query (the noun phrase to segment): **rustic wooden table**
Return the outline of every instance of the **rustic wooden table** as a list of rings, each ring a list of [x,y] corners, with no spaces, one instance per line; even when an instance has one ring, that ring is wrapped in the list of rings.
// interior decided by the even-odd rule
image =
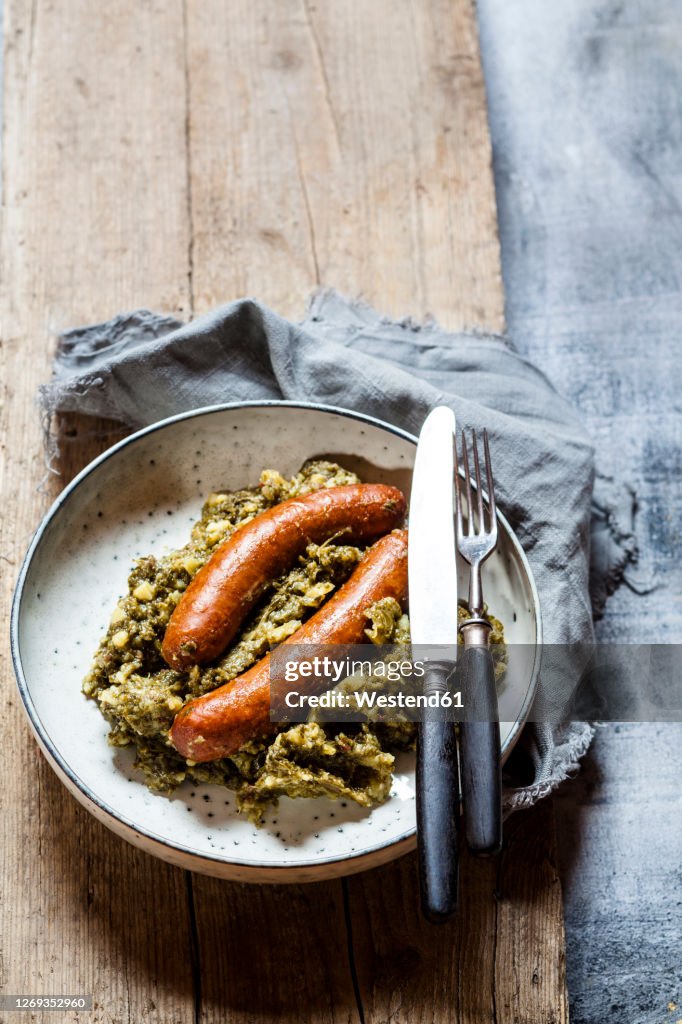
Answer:
[[[61,423],[60,475],[46,477],[35,389],[48,378],[55,330],[143,304],[186,318],[239,295],[255,294],[285,315],[297,317],[314,286],[332,284],[393,314],[434,315],[446,325],[503,328],[503,302],[484,94],[473,10],[469,0],[281,0],[113,0],[104,6],[83,0],[11,0],[6,4],[1,339],[2,616],[6,619],[19,562],[42,512],[72,475],[107,443],[102,424],[76,419]],[[0,984],[4,993],[94,993],[95,1009],[78,1020],[171,1024],[286,1021],[566,1022],[562,909],[550,803],[512,818],[498,863],[462,863],[462,913],[445,928],[426,927],[418,913],[414,856],[348,880],[304,886],[259,887],[225,883],[172,868],[130,847],[98,824],[68,795],[41,757],[19,709],[7,650],[3,649],[1,741],[3,856],[0,862]]]

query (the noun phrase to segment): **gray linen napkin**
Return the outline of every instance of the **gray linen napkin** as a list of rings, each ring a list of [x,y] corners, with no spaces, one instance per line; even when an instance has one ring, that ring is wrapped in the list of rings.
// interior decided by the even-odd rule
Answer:
[[[443,402],[453,408],[461,426],[487,427],[495,455],[496,495],[530,559],[540,596],[546,644],[560,644],[593,639],[593,611],[590,600],[590,536],[593,465],[593,450],[575,413],[538,370],[522,358],[504,338],[480,333],[449,333],[434,323],[391,322],[366,305],[348,301],[332,290],[314,295],[305,320],[298,326],[250,298],[227,305],[187,324],[142,309],[107,322],[70,331],[60,337],[52,382],[40,390],[48,433],[53,412],[72,411],[113,418],[135,429],[181,411],[228,401],[267,399],[309,400],[372,414],[416,434],[430,408]],[[591,739],[593,728],[584,722],[557,727],[529,723],[506,773],[505,810],[528,806],[551,791],[576,768]],[[632,539],[604,528],[609,519],[603,500],[597,518],[595,592],[603,602],[628,556]]]

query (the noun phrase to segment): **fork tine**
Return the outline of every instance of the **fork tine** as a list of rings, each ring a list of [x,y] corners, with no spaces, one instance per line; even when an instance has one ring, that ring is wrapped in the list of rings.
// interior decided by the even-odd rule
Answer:
[[[465,478],[466,493],[468,517],[468,523],[467,536],[473,536],[474,530],[474,520],[472,498],[469,463],[468,457],[466,437],[463,430],[461,436],[462,446],[462,450]]]
[[[462,499],[461,486],[459,472],[459,465],[458,454],[457,437],[455,431],[454,442],[454,472],[456,503],[456,520],[457,542],[464,535],[463,526]]]
[[[472,445],[474,461],[475,474],[477,497],[478,521],[478,532],[481,534],[485,532],[484,508],[482,492],[481,476],[478,449],[478,443],[475,429],[472,429]]]
[[[489,528],[491,533],[497,534],[496,503],[495,499],[494,486],[487,430],[484,429],[483,435],[488,495],[489,517]]]

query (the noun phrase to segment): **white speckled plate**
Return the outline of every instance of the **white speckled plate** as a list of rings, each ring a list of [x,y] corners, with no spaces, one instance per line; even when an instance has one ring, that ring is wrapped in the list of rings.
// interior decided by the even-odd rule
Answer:
[[[150,552],[159,555],[183,544],[209,490],[253,485],[266,466],[292,475],[308,457],[327,455],[358,471],[365,480],[396,483],[408,493],[416,439],[380,421],[329,407],[274,402],[219,406],[184,414],[145,429],[111,448],[79,474],[61,495],[39,527],[25,559],[16,588],[11,627],[13,657],[21,697],[37,740],[60,778],[82,804],[112,830],[142,848],[180,866],[226,878],[248,881],[306,881],[342,875],[381,864],[408,851],[415,843],[414,762],[410,754],[399,757],[391,799],[369,812],[349,803],[284,799],[258,830],[236,812],[234,794],[218,786],[184,784],[171,799],[150,793],[133,767],[133,752],[108,746],[107,727],[94,702],[85,699],[79,687],[118,597],[123,594],[133,559]],[[503,620],[509,641],[528,645],[540,641],[540,620],[536,592],[525,556],[506,521],[500,516],[500,547],[486,568],[485,589],[490,608]],[[503,754],[508,755],[520,731],[535,685],[536,665],[531,665],[501,695]]]

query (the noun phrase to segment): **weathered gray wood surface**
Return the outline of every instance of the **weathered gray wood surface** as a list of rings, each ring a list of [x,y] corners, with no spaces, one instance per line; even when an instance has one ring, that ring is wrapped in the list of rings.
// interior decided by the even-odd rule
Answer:
[[[515,341],[580,409],[595,440],[600,468],[630,483],[637,491],[636,529],[640,550],[639,564],[609,603],[597,633],[606,642],[682,641],[682,562],[679,557],[682,516],[682,364],[679,353],[682,330],[682,28],[677,0],[552,0],[479,0],[478,8],[491,123],[509,331]],[[599,1024],[612,1019],[628,1024],[671,1024],[681,1019],[682,877],[682,725],[638,725],[601,729],[578,781],[561,789],[557,816],[566,903],[568,974],[573,1024]]]

